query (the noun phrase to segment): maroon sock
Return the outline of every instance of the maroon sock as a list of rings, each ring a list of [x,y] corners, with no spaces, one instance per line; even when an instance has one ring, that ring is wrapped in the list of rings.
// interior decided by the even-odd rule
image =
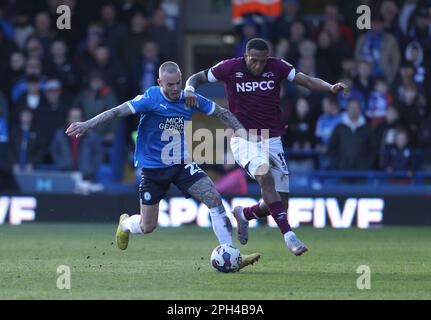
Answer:
[[[271,214],[265,211],[260,208],[260,203],[257,203],[256,205],[249,207],[243,209],[244,215],[246,219],[250,221],[251,220],[259,218],[263,218]]]
[[[284,209],[283,205],[281,201],[277,201],[279,202],[275,202],[268,205],[269,211],[270,211],[272,216],[277,224],[280,230],[283,235],[288,232],[292,230],[288,222],[287,217],[286,211]]]

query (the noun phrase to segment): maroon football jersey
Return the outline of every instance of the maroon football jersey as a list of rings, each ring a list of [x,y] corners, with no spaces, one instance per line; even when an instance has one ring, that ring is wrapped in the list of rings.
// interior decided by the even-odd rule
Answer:
[[[247,129],[265,129],[269,129],[270,138],[284,135],[285,131],[280,110],[280,85],[283,79],[287,79],[293,81],[295,74],[295,70],[292,65],[281,59],[273,57],[268,58],[267,63],[264,70],[260,76],[255,76],[249,72],[246,66],[245,59],[242,57],[222,61],[210,69],[208,76],[209,81],[212,82],[219,80],[224,82],[228,100],[229,109]]]

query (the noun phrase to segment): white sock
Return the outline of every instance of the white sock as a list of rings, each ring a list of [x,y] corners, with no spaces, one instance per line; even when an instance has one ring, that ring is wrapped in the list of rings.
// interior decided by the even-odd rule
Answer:
[[[289,231],[283,235],[286,243],[288,243],[290,238],[293,236],[296,236],[294,232],[293,231]]]
[[[232,226],[228,216],[227,216],[224,208],[222,205],[217,207],[209,209],[210,213],[212,224],[213,229],[216,236],[218,238],[219,244],[232,244]]]
[[[132,216],[124,220],[121,225],[124,232],[128,231],[132,233],[133,234],[139,234],[143,233],[143,232],[140,225],[141,215],[132,215]]]
[[[244,214],[244,208],[243,208],[240,215],[241,219],[245,222],[249,222],[248,221]]]

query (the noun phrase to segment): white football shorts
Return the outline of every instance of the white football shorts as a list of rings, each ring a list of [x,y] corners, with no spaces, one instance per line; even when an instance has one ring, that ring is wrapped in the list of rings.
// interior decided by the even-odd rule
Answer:
[[[258,143],[248,141],[239,137],[232,137],[230,143],[233,156],[236,162],[255,180],[255,175],[261,175],[267,173],[269,169],[275,181],[276,192],[289,192],[289,175],[287,163],[284,152],[281,140],[281,137],[273,137]]]

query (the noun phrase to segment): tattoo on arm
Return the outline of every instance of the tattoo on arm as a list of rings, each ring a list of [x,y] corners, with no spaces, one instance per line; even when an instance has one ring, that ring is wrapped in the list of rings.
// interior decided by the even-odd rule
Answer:
[[[199,201],[205,204],[209,208],[213,208],[222,205],[222,201],[220,195],[216,189],[212,181],[209,177],[204,177],[196,182],[187,190],[189,194]]]
[[[209,83],[204,71],[199,71],[201,72],[196,73],[189,77],[187,81],[186,82],[186,87],[189,86],[196,88],[201,85],[204,84]]]
[[[216,117],[222,121],[226,126],[236,131],[240,129],[241,129],[245,130],[244,126],[243,126],[235,116],[235,115],[228,110],[216,104],[214,113],[212,115]]]
[[[124,103],[114,108],[108,110],[98,115],[87,121],[88,124],[90,128],[93,128],[117,118],[127,116],[131,114],[132,114],[132,112],[126,103]]]

